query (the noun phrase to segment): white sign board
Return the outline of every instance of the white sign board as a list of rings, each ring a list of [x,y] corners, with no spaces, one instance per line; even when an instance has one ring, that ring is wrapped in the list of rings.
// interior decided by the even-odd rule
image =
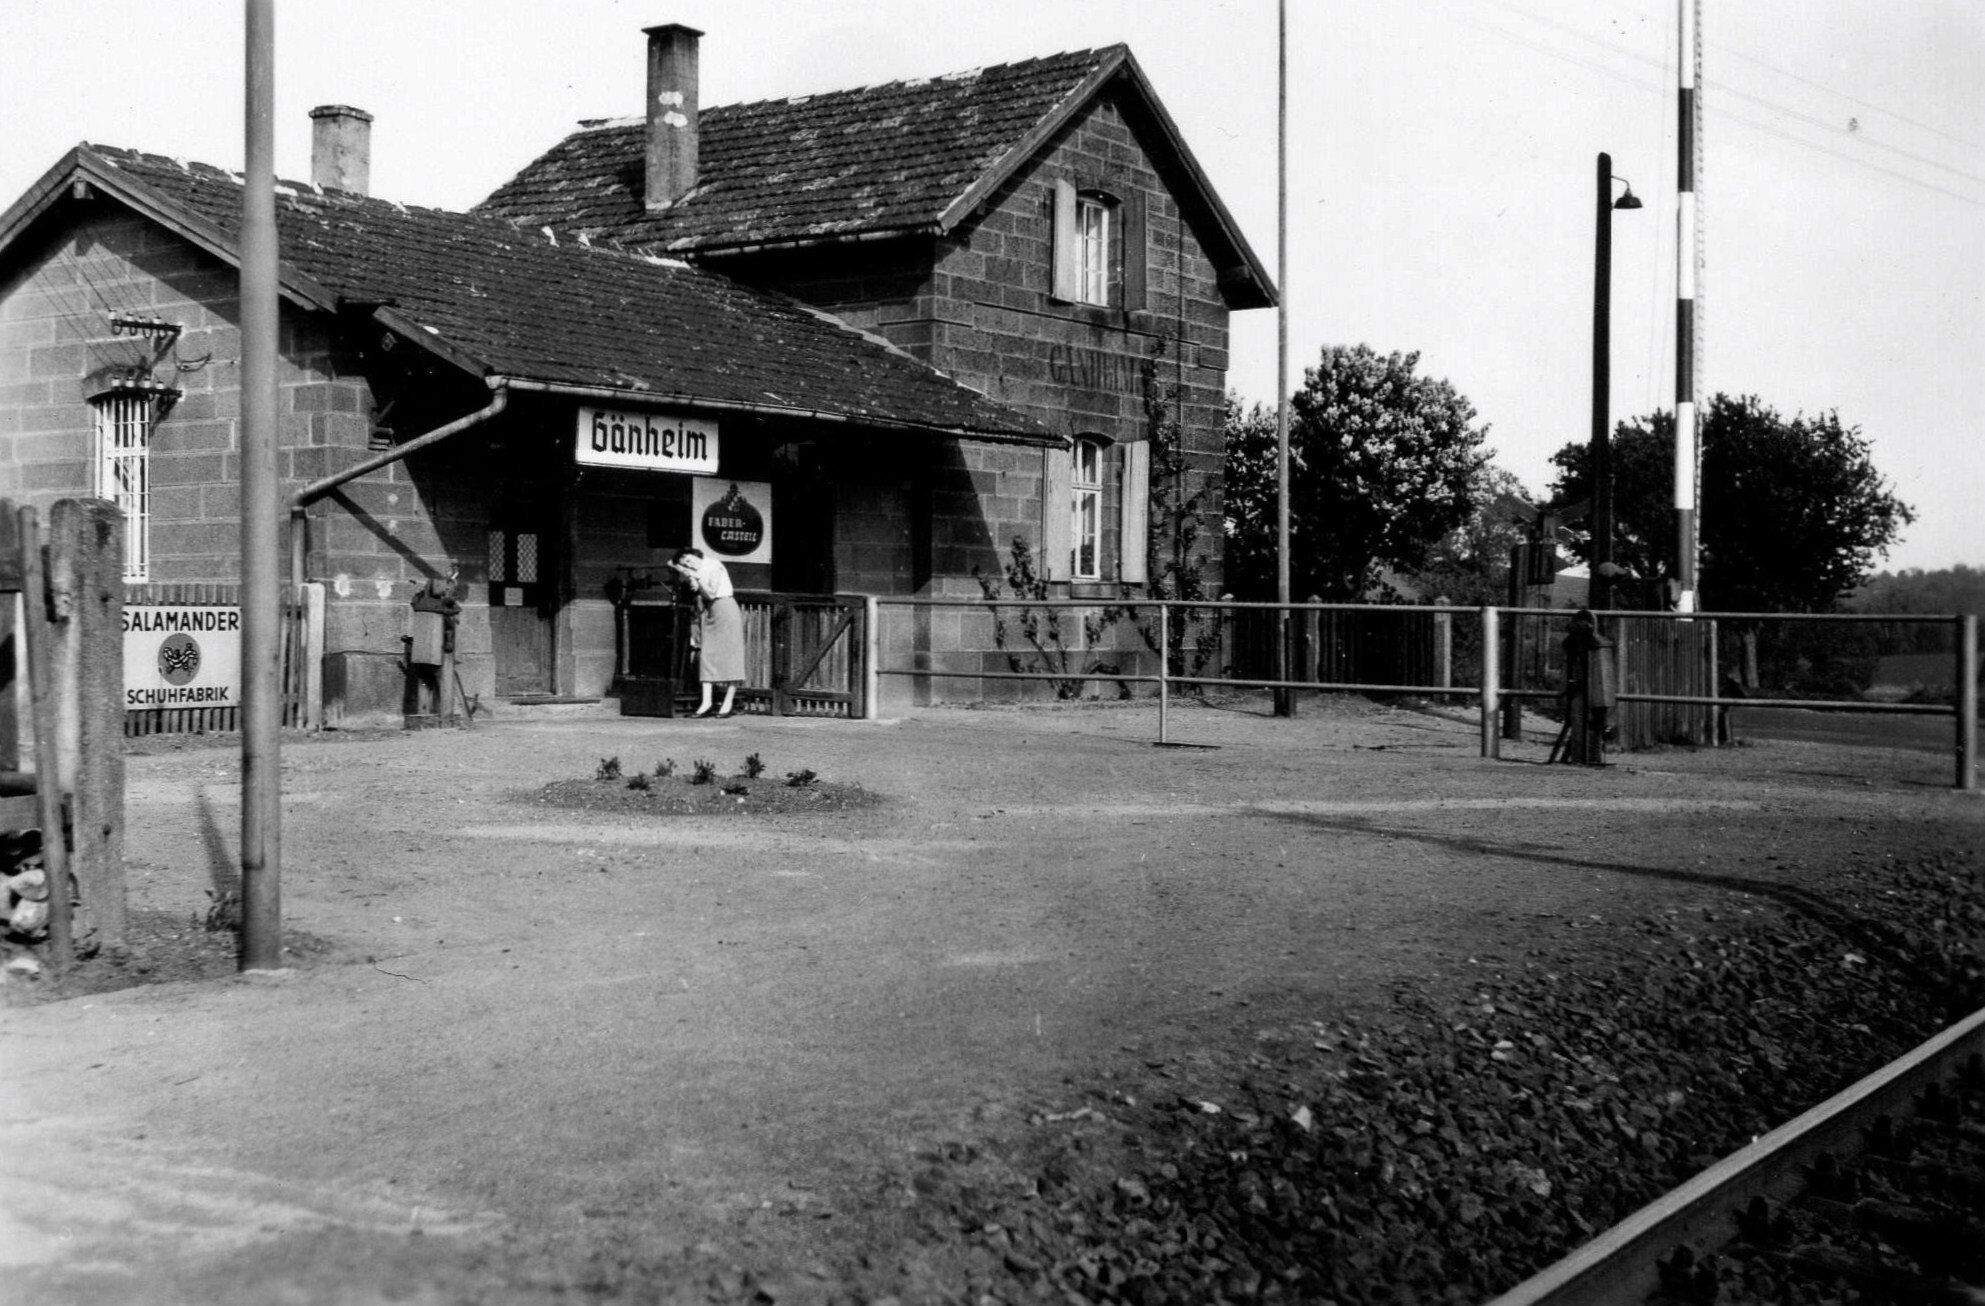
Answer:
[[[691,518],[694,544],[724,563],[769,563],[772,558],[772,496],[770,483],[700,477],[692,482]]]
[[[240,608],[231,606],[185,605],[127,605],[123,611],[125,710],[190,707],[239,707],[241,702]]]
[[[575,461],[584,465],[691,474],[712,474],[718,469],[718,428],[716,422],[676,415],[609,410],[581,406],[577,411]]]

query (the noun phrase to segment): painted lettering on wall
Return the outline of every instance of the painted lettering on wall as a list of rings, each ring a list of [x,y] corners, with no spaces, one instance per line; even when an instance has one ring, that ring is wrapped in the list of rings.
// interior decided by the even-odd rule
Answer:
[[[1142,394],[1144,360],[1139,357],[1080,345],[1056,344],[1050,347],[1048,358],[1049,375],[1056,383],[1086,389],[1129,395]]]

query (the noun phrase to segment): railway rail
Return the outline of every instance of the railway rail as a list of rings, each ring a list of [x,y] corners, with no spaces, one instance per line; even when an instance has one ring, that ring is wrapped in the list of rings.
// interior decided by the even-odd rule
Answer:
[[[1985,1010],[1978,1011],[1899,1059],[1722,1161],[1488,1304],[1492,1306],[1626,1306],[1644,1302],[1716,1304],[1879,1301],[1985,1306]]]

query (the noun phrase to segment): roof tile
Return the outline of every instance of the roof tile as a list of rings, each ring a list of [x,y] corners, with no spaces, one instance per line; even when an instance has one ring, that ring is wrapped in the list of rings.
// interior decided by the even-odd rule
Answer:
[[[702,110],[699,117],[699,173],[696,187],[669,209],[650,215],[644,204],[645,122],[639,119],[591,120],[492,194],[475,211],[535,225],[610,232],[624,244],[694,251],[858,233],[926,229],[1095,73],[1126,52],[1120,46],[1061,54],[932,78]]]
[[[608,388],[693,404],[768,406],[868,423],[1038,440],[1052,438],[1048,430],[895,349],[790,298],[747,286],[675,259],[638,255],[600,245],[548,239],[533,224],[410,206],[348,193],[283,183],[275,199],[284,266],[350,304],[387,305],[496,374],[557,384]],[[81,149],[233,244],[240,228],[241,184],[238,174],[127,150],[90,145]]]

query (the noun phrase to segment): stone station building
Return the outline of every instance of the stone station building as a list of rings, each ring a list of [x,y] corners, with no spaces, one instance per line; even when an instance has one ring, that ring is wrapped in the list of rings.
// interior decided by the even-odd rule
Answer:
[[[1216,524],[1229,311],[1272,304],[1274,290],[1128,51],[1122,46],[813,97],[700,109],[696,31],[675,25],[648,31],[648,113],[584,124],[467,214],[409,207],[366,194],[370,117],[339,105],[314,111],[313,184],[278,183],[282,305],[281,475],[292,507],[292,575],[327,586],[324,681],[333,722],[399,713],[410,595],[435,577],[461,580],[460,671],[467,692],[495,700],[609,695],[622,651],[614,601],[685,543],[714,545],[744,591],[975,598],[1024,542],[1057,594],[1111,598],[1149,589],[1151,408],[1166,413]],[[85,143],[0,215],[0,493],[28,503],[99,493],[127,511],[129,581],[233,581],[238,573],[238,175],[198,164]],[[900,624],[887,657],[954,669],[1005,669],[985,618]],[[924,683],[939,697],[980,697],[979,681]]]

